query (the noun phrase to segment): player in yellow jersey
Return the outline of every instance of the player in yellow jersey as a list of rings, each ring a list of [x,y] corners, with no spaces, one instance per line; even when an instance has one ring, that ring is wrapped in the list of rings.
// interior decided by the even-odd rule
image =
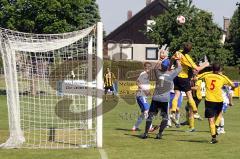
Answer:
[[[192,113],[190,113],[189,120],[190,132],[191,132],[195,131],[194,124],[194,116],[193,113],[197,113],[197,108],[193,98],[191,89],[190,82],[191,77],[189,77],[189,73],[190,71],[195,69],[195,70],[199,71],[203,69],[208,66],[209,66],[209,62],[205,62],[201,65],[203,66],[197,66],[192,59],[188,54],[191,50],[192,48],[192,44],[189,42],[185,43],[184,42],[183,50],[180,50],[175,53],[173,57],[175,59],[179,58],[182,66],[182,70],[179,74],[174,80],[174,84],[175,96],[172,102],[171,116],[170,116],[174,123],[175,119],[175,114],[177,106],[178,101],[181,91],[185,92],[188,99],[188,101],[190,108],[190,112],[194,112]]]
[[[220,64],[215,63],[212,67],[213,71],[211,72],[203,73],[205,74],[198,75],[198,79],[203,79],[201,80],[205,81],[206,87],[205,109],[205,117],[208,118],[210,130],[212,138],[211,143],[213,144],[218,142],[216,139],[216,129],[215,125],[217,124],[218,125],[216,122],[220,116],[219,115],[222,111],[223,104],[222,87],[225,85],[232,86],[230,87],[235,88],[234,83],[227,77],[220,73]]]
[[[112,93],[113,96],[114,94],[114,89],[113,87],[114,81],[116,78],[114,74],[110,71],[110,68],[107,68],[107,70],[105,74],[104,75],[104,82],[105,96],[105,100],[107,100],[107,96],[106,95],[109,89]]]

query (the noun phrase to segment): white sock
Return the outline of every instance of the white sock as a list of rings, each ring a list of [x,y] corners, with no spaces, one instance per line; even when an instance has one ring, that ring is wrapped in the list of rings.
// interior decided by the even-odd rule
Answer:
[[[176,117],[175,115],[176,121],[176,123],[179,123],[180,116],[180,112],[176,112]]]
[[[224,118],[223,115],[220,123],[220,126],[223,127],[224,125]]]

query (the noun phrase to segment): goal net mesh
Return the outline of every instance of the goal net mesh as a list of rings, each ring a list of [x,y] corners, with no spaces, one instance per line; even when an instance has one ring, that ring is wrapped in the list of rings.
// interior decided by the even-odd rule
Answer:
[[[8,140],[0,146],[4,148],[14,148],[18,147],[33,148],[66,148],[95,147],[97,143],[97,87],[97,75],[102,66],[97,67],[97,60],[100,60],[97,56],[97,30],[95,25],[91,27],[78,31],[60,34],[38,34],[24,33],[1,28],[0,31],[0,49],[4,65],[9,122],[9,129],[10,135]]]

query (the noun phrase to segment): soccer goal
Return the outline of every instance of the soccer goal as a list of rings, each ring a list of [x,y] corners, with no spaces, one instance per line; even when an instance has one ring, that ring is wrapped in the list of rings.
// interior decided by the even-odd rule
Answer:
[[[19,32],[6,29],[0,27],[0,50],[3,60],[6,86],[10,136],[8,140],[0,146],[4,148],[16,148],[20,147],[29,148],[49,148],[56,149],[61,148],[102,147],[102,86],[103,88],[102,73],[103,27],[101,21],[94,26],[78,31],[60,34],[35,34]]]

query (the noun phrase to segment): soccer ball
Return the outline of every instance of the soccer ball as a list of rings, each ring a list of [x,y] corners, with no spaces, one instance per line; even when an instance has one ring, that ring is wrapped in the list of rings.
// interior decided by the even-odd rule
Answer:
[[[179,25],[183,25],[184,24],[186,20],[184,16],[180,15],[178,16],[177,17],[176,21]]]

